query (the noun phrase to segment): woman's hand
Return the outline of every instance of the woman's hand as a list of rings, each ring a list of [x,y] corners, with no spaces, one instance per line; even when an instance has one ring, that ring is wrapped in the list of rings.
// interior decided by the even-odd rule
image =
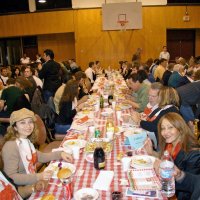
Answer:
[[[73,160],[73,158],[71,154],[65,152],[61,152],[61,157],[64,161],[69,162],[71,163]]]
[[[81,109],[82,111],[82,107],[83,108],[85,104],[83,103],[79,104],[76,108],[76,110],[78,113]]]
[[[46,171],[41,172],[43,173],[39,173],[39,179],[37,180],[48,180],[52,177],[53,173],[53,171],[52,170],[48,170]]]
[[[148,155],[153,155],[153,145],[151,139],[148,137],[145,142],[144,147],[144,148],[146,151]]]
[[[158,176],[160,173],[160,171],[159,171],[161,160],[159,159],[155,159],[154,164],[153,166],[156,173]]]
[[[48,184],[48,181],[41,180],[37,182],[34,186],[34,191],[37,192],[43,191],[47,188]]]
[[[182,171],[175,165],[174,168],[174,174],[173,174],[175,179],[177,180],[175,181],[179,181],[183,179],[185,175],[186,174]]]
[[[141,117],[140,113],[139,113],[135,111],[131,113],[131,116],[133,120],[136,124],[140,124],[141,118]]]

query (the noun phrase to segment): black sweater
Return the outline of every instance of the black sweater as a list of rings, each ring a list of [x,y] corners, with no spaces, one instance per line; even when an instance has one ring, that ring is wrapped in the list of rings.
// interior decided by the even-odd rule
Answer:
[[[154,132],[157,138],[158,141],[157,128],[157,126],[159,121],[161,117],[170,112],[180,113],[179,112],[179,111],[175,106],[171,106],[173,107],[170,107],[166,109],[161,111],[157,117],[152,121],[147,121],[141,120],[140,124],[141,128],[142,128],[150,132]],[[153,117],[159,110],[159,108],[155,110],[150,114],[150,117]]]
[[[58,124],[64,124],[62,125],[67,124],[65,125],[70,124],[71,124],[73,120],[73,118],[76,114],[76,109],[72,109],[72,102],[63,102],[61,106],[59,114],[56,121],[57,121]]]

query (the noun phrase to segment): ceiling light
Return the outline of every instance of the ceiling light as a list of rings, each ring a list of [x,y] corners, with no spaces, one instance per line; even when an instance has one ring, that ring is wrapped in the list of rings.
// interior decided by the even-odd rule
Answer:
[[[46,3],[46,0],[38,0],[39,3]]]

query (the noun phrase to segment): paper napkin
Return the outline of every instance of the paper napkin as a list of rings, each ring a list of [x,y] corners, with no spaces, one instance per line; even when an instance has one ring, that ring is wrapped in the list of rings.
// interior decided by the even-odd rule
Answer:
[[[112,181],[114,176],[114,172],[112,171],[100,171],[100,172],[96,180],[93,185],[93,187],[94,189],[108,191],[110,187],[110,185]]]
[[[147,137],[147,135],[145,131],[137,134],[135,134],[128,136],[125,142],[126,145],[129,141],[130,146],[134,149],[137,149],[142,148]]]

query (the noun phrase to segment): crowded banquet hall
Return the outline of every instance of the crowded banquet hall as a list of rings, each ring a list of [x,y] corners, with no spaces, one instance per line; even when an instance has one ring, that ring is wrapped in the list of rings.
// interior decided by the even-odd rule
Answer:
[[[86,0],[7,0],[0,2],[0,159],[0,200],[140,200],[200,200],[200,38],[200,0],[100,0],[96,1]]]

